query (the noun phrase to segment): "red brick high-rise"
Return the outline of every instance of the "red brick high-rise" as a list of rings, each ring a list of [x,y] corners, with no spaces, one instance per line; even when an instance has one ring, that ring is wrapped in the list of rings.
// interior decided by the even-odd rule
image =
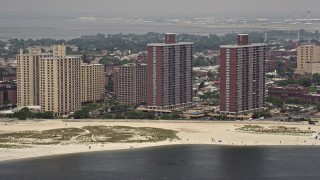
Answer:
[[[192,103],[192,82],[193,80],[192,75],[193,53],[193,43],[189,42],[181,42],[177,43],[175,39],[175,34],[165,34],[165,43],[148,44],[148,55],[147,63],[148,67],[147,78],[147,104],[149,108],[171,109],[175,109],[181,107],[190,106]]]
[[[238,43],[235,45],[226,45],[220,47],[220,110],[221,114],[229,114],[233,115],[244,114],[264,109],[265,105],[265,71],[266,49],[266,44],[249,44],[248,35],[244,34],[240,34],[238,37]]]

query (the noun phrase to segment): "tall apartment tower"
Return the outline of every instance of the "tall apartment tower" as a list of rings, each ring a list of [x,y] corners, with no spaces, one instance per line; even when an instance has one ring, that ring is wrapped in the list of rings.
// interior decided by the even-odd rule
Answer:
[[[81,66],[81,102],[95,102],[102,99],[104,96],[104,89],[105,91],[104,82],[104,65],[100,64],[94,64],[82,63]]]
[[[42,58],[40,61],[40,79],[39,77],[40,103],[41,109],[44,111],[50,111],[54,112],[56,116],[67,115],[72,112],[81,108],[81,67],[80,69],[81,61],[81,56],[66,56],[64,57],[58,57]]]
[[[265,108],[265,71],[266,49],[266,44],[249,44],[248,38],[248,34],[238,34],[238,43],[235,45],[225,45],[220,47],[220,110],[221,114],[239,115],[261,110]]]
[[[193,79],[192,77],[193,55],[193,43],[189,42],[181,42],[177,43],[175,38],[175,34],[165,34],[165,43],[148,44],[147,54],[148,57],[147,62],[148,66],[147,75],[147,104],[149,108],[172,109],[188,106],[192,105],[192,84]]]
[[[25,54],[20,49],[20,53],[17,57],[18,64],[17,71],[17,81],[18,107],[31,106],[41,106],[41,110],[46,111],[52,111],[56,116],[67,115],[72,112],[81,108],[81,102],[93,101],[100,100],[104,91],[103,80],[104,82],[104,69],[103,65],[91,64],[86,64],[82,62],[81,56],[66,56],[66,49],[64,45],[54,45],[52,48],[53,52],[48,54],[41,53],[41,49],[34,49]]]
[[[298,46],[297,47],[297,71],[298,73],[303,75],[306,74],[311,74],[320,73],[320,46],[313,44],[302,44]]]
[[[52,56],[54,55],[47,53],[41,53],[41,49],[35,48],[29,50],[29,53],[25,54],[24,53],[22,49],[21,49],[19,54],[16,56],[17,62],[17,104],[19,107],[28,106],[35,106],[39,105],[39,70],[39,63],[42,58],[54,57]]]
[[[120,104],[129,105],[137,105],[141,104],[146,103],[147,93],[147,65],[145,64],[127,64],[119,66],[115,74],[115,79],[114,90],[118,100]]]

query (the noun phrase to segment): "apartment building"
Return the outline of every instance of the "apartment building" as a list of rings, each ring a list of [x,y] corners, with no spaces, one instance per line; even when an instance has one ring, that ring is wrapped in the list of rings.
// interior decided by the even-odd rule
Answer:
[[[17,57],[18,63],[17,71],[18,97],[18,107],[31,106],[41,106],[41,110],[46,111],[53,111],[56,116],[68,115],[71,112],[73,112],[81,108],[81,102],[93,101],[100,100],[104,89],[103,83],[104,79],[103,65],[93,65],[83,63],[81,56],[66,56],[66,47],[63,45],[54,45],[52,48],[52,53],[41,53],[41,49],[31,49],[28,53],[24,53],[22,49]]]
[[[297,73],[298,73],[302,75],[307,74],[311,74],[320,73],[320,46],[313,44],[302,44],[298,46],[297,47]]]
[[[119,66],[116,71],[115,74],[114,91],[120,104],[129,105],[138,105],[146,103],[147,93],[147,65],[145,64],[138,64],[130,63],[132,64],[127,64]]]
[[[81,61],[81,56],[68,56],[63,57],[59,57],[43,58],[40,61],[40,67],[39,90],[39,95],[41,100],[39,105],[43,111],[52,111],[58,116],[62,115],[66,115],[72,112],[81,108],[81,67],[80,69]]]
[[[104,96],[105,85],[104,80],[105,80],[104,71],[104,65],[100,64],[94,64],[82,63],[81,66],[81,102],[95,102],[102,99]]]
[[[41,49],[35,48],[34,49],[30,49],[28,53],[24,53],[22,48],[19,53],[16,57],[17,61],[17,95],[18,93],[17,102],[18,106],[22,107],[23,106],[32,106],[39,105],[39,65],[40,59],[44,58],[53,57],[53,55],[48,53],[41,53]]]
[[[264,109],[265,105],[265,71],[266,49],[266,44],[249,44],[249,38],[247,34],[238,34],[238,41],[236,45],[225,45],[220,47],[220,113],[234,115],[244,114]]]
[[[193,77],[192,79],[193,56],[193,43],[189,42],[176,42],[176,38],[175,34],[167,33],[165,35],[165,39],[164,43],[148,44],[147,57],[148,70],[147,71],[147,104],[149,108],[162,109],[175,109],[192,105],[192,85]]]

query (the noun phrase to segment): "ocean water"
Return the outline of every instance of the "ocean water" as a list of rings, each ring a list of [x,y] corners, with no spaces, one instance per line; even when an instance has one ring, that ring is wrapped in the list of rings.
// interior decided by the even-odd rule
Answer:
[[[0,175],[1,179],[90,179],[106,179],[153,180],[172,180],[231,179],[239,180],[258,179],[307,180],[320,179],[320,157],[319,148],[315,147],[244,147],[199,145],[180,145],[176,146],[169,146],[126,150],[71,154],[19,160],[0,162]]]
[[[144,34],[150,32],[167,33],[165,32],[198,34],[202,35],[215,34],[223,34],[236,32],[237,33],[243,32],[247,30],[265,30],[258,27],[255,28],[215,27],[207,25],[177,23],[157,22],[147,22],[142,20],[140,21],[136,19],[126,19],[118,17],[112,17],[93,19],[78,19],[81,17],[71,16],[60,16],[54,17],[48,16],[24,16],[26,17],[18,16],[2,16],[0,18],[0,40],[16,39],[40,39],[44,38],[63,39],[69,39],[78,38],[84,35],[96,35],[97,33],[108,34],[115,34],[120,33],[129,34],[127,33]]]

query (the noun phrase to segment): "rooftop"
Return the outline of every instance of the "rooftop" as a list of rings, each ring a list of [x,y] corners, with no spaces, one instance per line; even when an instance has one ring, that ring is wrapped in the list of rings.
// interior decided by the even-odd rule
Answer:
[[[51,57],[41,58],[45,60],[52,59],[54,60],[63,59],[78,58],[80,58],[83,56],[79,55],[67,55],[69,56],[61,57]]]
[[[152,43],[147,45],[150,46],[161,46],[159,47],[164,46],[169,46],[184,45],[193,45],[193,42],[179,42],[177,43],[168,44],[164,43]]]
[[[221,48],[231,48],[246,47],[252,47],[261,46],[265,46],[268,44],[260,43],[251,43],[253,44],[245,45],[239,45],[235,44],[231,45],[223,45],[219,47]]]

